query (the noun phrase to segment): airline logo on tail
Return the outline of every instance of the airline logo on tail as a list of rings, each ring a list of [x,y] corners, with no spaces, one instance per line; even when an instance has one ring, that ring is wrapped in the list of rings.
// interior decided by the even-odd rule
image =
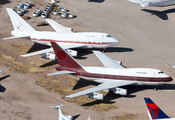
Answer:
[[[162,119],[171,118],[165,114],[150,98],[144,98],[145,101],[148,109],[149,111],[150,116],[151,114],[152,119]]]

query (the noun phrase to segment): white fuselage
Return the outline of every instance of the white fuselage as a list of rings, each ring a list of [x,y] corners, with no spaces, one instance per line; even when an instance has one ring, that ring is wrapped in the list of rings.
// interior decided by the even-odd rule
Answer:
[[[172,78],[166,74],[161,71],[156,69],[144,68],[136,68],[118,69],[113,68],[97,67],[82,67],[84,68],[84,72],[78,72],[77,75],[78,77],[93,81],[100,83],[103,83],[107,81],[110,82],[117,82],[115,83],[122,81],[136,81],[136,84],[134,85],[157,85],[164,84],[168,82],[172,81]]]
[[[140,5],[144,2],[149,2],[149,5],[147,6],[153,6],[157,7],[155,6],[160,7],[165,6],[174,5],[175,4],[175,0],[129,0],[131,1],[135,3],[135,4],[139,4]]]
[[[120,43],[119,42],[119,41],[109,35],[105,33],[88,32],[74,33],[63,33],[53,32],[45,31],[41,32],[37,31],[37,32],[32,33],[30,38],[28,38],[32,41],[42,44],[51,45],[50,42],[56,42],[60,44],[67,44],[67,47],[70,44],[78,44],[83,46],[84,44],[84,48],[105,48],[114,46]]]

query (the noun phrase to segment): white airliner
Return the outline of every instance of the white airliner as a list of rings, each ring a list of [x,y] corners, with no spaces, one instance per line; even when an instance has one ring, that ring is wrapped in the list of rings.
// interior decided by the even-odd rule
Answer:
[[[147,111],[149,119],[150,120],[175,120],[175,118],[171,118],[164,113],[150,98],[144,98],[145,101],[148,109]]]
[[[65,116],[62,114],[61,107],[64,105],[59,105],[61,106],[51,106],[49,107],[56,108],[57,108],[59,117],[58,116],[58,120],[72,120],[74,118],[72,116],[68,115],[69,116]],[[86,120],[90,120],[90,115],[89,118]]]
[[[83,66],[79,63],[56,43],[51,42],[53,48],[57,58],[58,62],[61,65],[56,67],[56,70],[58,70],[58,72],[50,74],[47,76],[51,75],[68,74],[73,74],[80,78],[81,78],[96,82],[101,83],[101,84],[95,87],[70,95],[66,96],[67,97],[75,97],[87,94],[88,95],[91,97],[89,98],[101,100],[103,99],[103,95],[95,92],[107,89],[108,89],[116,94],[125,95],[127,95],[127,90],[122,88],[119,87],[121,87],[129,85],[157,85],[164,84],[168,82],[172,81],[172,78],[166,74],[161,71],[156,69],[144,68],[130,68],[126,69],[125,67],[121,65],[121,62],[117,61],[111,59],[101,52],[99,51],[93,51],[95,54],[100,60],[104,65],[106,67],[85,67]]]
[[[143,7],[152,6],[157,7],[161,7],[165,6],[174,5],[175,4],[175,0],[128,0],[128,1],[132,2],[137,5],[139,5]]]
[[[13,10],[10,8],[6,8],[14,28],[14,29],[15,30],[10,33],[14,36],[13,37],[5,38],[3,39],[23,38],[27,38],[32,41],[42,44],[45,44],[51,46],[50,43],[51,42],[56,42],[60,44],[63,48],[68,50],[69,54],[70,54],[73,56],[77,56],[77,51],[73,50],[69,50],[72,48],[105,48],[117,45],[118,43],[119,45],[119,41],[112,37],[108,34],[107,33],[91,32],[85,32],[73,33],[75,32],[71,31],[71,28],[67,28],[61,25],[53,20],[49,19],[46,19],[46,20],[53,28],[56,32],[48,31],[37,31],[32,27],[24,20]],[[26,54],[27,55],[22,55],[22,57],[27,57],[35,55],[42,55],[43,58],[51,59],[55,59],[55,55],[48,52],[53,52],[53,49],[51,48],[48,49],[46,49],[32,53]]]

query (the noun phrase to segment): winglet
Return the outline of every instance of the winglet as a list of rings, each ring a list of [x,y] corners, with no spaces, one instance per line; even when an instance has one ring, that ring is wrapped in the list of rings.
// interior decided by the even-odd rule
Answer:
[[[150,115],[152,119],[158,119],[171,118],[165,114],[150,98],[144,98],[145,101]]]

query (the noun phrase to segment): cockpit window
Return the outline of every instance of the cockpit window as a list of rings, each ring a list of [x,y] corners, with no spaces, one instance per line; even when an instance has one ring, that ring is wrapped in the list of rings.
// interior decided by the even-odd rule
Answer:
[[[164,72],[160,71],[162,72],[158,72],[158,74],[162,74]]]
[[[105,36],[108,37],[112,37],[109,35]]]

